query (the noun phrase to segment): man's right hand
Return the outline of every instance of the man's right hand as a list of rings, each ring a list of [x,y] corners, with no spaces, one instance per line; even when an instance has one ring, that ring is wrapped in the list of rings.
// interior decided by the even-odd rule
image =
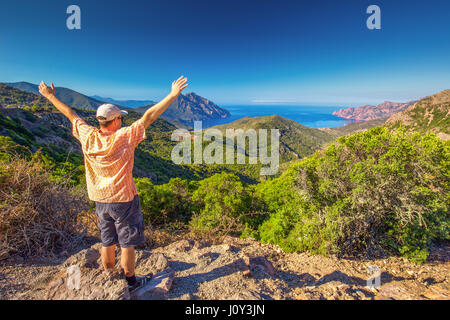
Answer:
[[[51,88],[49,87],[42,81],[39,86],[39,91],[44,97],[48,99],[50,97],[55,95],[55,88],[52,82],[51,87]]]

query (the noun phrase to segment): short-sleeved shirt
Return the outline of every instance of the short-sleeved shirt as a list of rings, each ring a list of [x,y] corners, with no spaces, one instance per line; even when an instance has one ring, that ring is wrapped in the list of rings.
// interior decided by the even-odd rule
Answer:
[[[88,125],[84,120],[79,117],[75,117],[72,122],[72,134],[80,141],[84,157],[86,176],[86,181],[89,198],[93,201],[108,203],[119,202],[127,202],[132,201],[137,192],[135,184],[132,178],[132,172],[134,164],[134,152],[137,145],[146,138],[145,129],[141,118],[129,126],[123,127],[111,134],[104,134],[98,128]]]

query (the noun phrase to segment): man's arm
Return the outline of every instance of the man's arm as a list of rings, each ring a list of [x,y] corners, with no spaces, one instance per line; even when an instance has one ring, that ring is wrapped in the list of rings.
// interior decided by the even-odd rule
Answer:
[[[184,88],[188,87],[187,79],[182,76],[178,79],[172,83],[172,89],[170,93],[162,100],[147,110],[142,117],[142,119],[145,129],[158,118],[170,105],[180,94]]]
[[[39,86],[39,92],[47,99],[63,114],[69,119],[72,124],[74,118],[78,116],[73,109],[68,106],[59,100],[55,95],[55,88],[52,82],[51,87],[52,88],[49,87],[42,81],[40,85]]]

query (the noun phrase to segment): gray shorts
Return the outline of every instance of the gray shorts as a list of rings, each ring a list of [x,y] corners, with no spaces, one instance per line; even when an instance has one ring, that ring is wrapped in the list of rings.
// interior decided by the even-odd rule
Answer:
[[[145,242],[144,229],[144,222],[138,195],[136,195],[132,201],[120,203],[108,203],[96,202],[96,213],[99,220],[98,226],[101,234],[102,245],[105,247],[111,246],[117,244],[124,248],[135,247]]]

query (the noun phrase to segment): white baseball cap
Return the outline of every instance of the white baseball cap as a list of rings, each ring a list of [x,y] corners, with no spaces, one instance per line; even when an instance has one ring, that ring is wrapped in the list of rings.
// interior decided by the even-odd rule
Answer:
[[[100,106],[99,106],[97,110],[96,116],[99,117],[103,117],[106,119],[102,120],[104,122],[112,120],[121,115],[126,115],[129,113],[128,112],[124,110],[120,110],[116,105],[110,104],[104,104]]]

